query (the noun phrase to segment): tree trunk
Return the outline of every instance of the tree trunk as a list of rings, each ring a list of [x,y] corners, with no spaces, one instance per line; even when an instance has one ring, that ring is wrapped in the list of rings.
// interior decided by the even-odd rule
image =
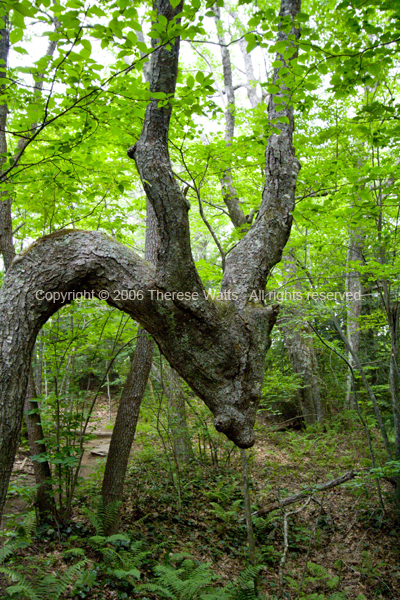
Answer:
[[[140,328],[138,332],[135,351],[128,376],[123,389],[112,434],[102,487],[102,495],[103,505],[107,506],[113,502],[118,502],[122,500],[124,483],[129,457],[134,439],[141,403],[144,396],[151,367],[154,349],[154,341],[146,331]],[[147,202],[146,238],[145,243],[145,259],[154,264],[156,262],[159,239],[157,228],[157,221],[151,204]],[[119,523],[119,507],[115,506],[115,516],[107,531],[108,535],[117,532]]]
[[[301,385],[297,393],[298,402],[302,417],[307,425],[323,421],[325,417],[325,406],[321,397],[318,374],[319,366],[314,344],[312,329],[304,320],[302,308],[297,305],[287,309],[287,314],[282,320],[280,327],[283,333],[284,341],[293,370],[300,377]],[[285,263],[288,276],[295,281],[294,285],[295,289],[301,291],[301,287],[298,277],[298,269],[295,258],[289,254]]]
[[[400,460],[400,408],[399,391],[400,377],[398,365],[398,338],[399,316],[399,301],[393,302],[391,297],[389,284],[386,280],[383,284],[383,296],[382,298],[387,316],[389,326],[390,340],[391,344],[389,366],[389,386],[391,394],[395,445],[395,452],[396,460]],[[400,496],[400,480],[398,486],[398,492]]]
[[[231,146],[234,137],[235,119],[235,97],[232,78],[232,69],[229,49],[226,44],[220,13],[220,7],[215,3],[214,10],[218,39],[220,45],[225,93],[225,95],[222,99],[224,102],[226,96],[225,121],[225,140],[226,146]],[[233,182],[232,168],[226,167],[220,180],[224,202],[228,209],[229,215],[232,222],[235,227],[240,228],[247,225],[246,217],[240,205],[240,201]]]
[[[385,448],[388,462],[393,460],[392,453],[385,425],[384,425],[380,409],[375,395],[369,383],[359,358],[351,346],[348,340],[341,329],[340,324],[336,316],[332,314],[332,320],[339,335],[343,342],[346,349],[351,355],[355,365],[360,375],[369,397],[372,403]]]
[[[139,328],[134,357],[131,364],[131,369],[123,389],[116,419],[113,430],[102,487],[102,497],[104,506],[121,501],[122,497],[125,478],[130,453],[135,435],[140,407],[145,391],[153,357],[154,342],[145,330]],[[108,529],[107,535],[117,532],[119,518],[115,518],[113,522]]]
[[[43,330],[39,337],[38,352],[38,357],[36,375],[36,387],[38,395],[40,396],[42,395],[43,381],[43,357],[44,351]]]
[[[254,83],[256,82],[251,55],[247,51],[247,44],[246,39],[242,38],[239,43],[242,55],[244,60],[247,82],[246,89],[248,98],[252,108],[256,108],[260,104],[262,100],[257,93],[256,87],[254,87]],[[235,14],[236,18],[239,17]]]
[[[347,257],[346,292],[352,296],[349,296],[347,312],[347,336],[349,343],[356,354],[359,354],[360,346],[361,333],[359,329],[360,325],[359,320],[361,315],[362,305],[362,295],[363,291],[360,273],[350,263],[356,263],[364,264],[362,253],[363,247],[363,236],[355,231],[351,231]],[[354,388],[354,381],[351,370],[349,369],[346,388],[346,407],[355,409]],[[355,368],[354,359],[349,352],[348,360],[352,368]]]
[[[37,334],[46,321],[79,292],[98,297],[133,317],[152,335],[170,364],[214,413],[215,427],[240,447],[250,447],[254,442],[253,427],[263,382],[266,352],[271,343],[270,334],[277,317],[277,308],[250,301],[251,291],[264,289],[269,272],[280,259],[291,229],[296,183],[299,167],[292,144],[294,122],[287,89],[279,79],[280,66],[275,68],[274,81],[278,83],[279,109],[271,99],[269,106],[270,119],[286,116],[286,122],[277,125],[281,133],[270,135],[266,152],[266,178],[259,214],[251,229],[228,255],[221,290],[221,298],[215,301],[209,299],[195,267],[191,250],[187,201],[173,175],[168,150],[168,131],[172,105],[152,100],[147,107],[141,137],[129,153],[135,160],[147,196],[156,215],[160,237],[160,247],[155,268],[132,251],[98,231],[62,230],[37,241],[15,258],[6,274],[0,295],[0,514],[3,508],[6,492],[19,437],[31,356]],[[173,96],[178,72],[179,38],[166,45],[157,47],[152,54],[150,91]],[[172,22],[182,10],[182,4],[172,8],[168,0],[156,0],[155,7],[157,14]],[[293,19],[300,9],[300,0],[282,0],[280,15]],[[293,45],[282,28],[277,39]],[[288,61],[279,53],[279,62],[286,70]],[[299,38],[299,30],[292,28],[291,37]]]
[[[169,424],[172,435],[174,454],[179,465],[183,466],[187,466],[194,457],[193,449],[191,443],[186,410],[185,395],[180,385],[179,377],[176,372],[172,368],[168,370],[168,377],[170,381],[169,392],[167,396],[169,405]]]
[[[38,522],[41,523],[52,521],[56,514],[56,508],[53,495],[51,470],[47,460],[36,461],[33,457],[33,461],[36,485],[38,486],[35,504],[37,508]],[[36,398],[36,394],[32,371],[30,371],[26,396],[25,398],[24,409],[30,449],[30,453],[32,457],[46,453],[46,446],[43,441],[44,435],[42,426],[38,401],[32,399]]]
[[[301,378],[301,385],[298,391],[297,396],[301,413],[306,424],[312,424],[316,422],[321,422],[325,417],[325,409],[321,397],[317,375],[318,371],[318,363],[314,346],[311,328],[305,323],[299,328],[298,324],[286,324],[282,325],[284,337],[284,343],[289,355],[293,370]]]
[[[168,420],[169,428],[171,433],[174,456],[180,466],[186,466],[194,457],[187,420],[185,393],[182,388],[179,376],[174,369],[170,367],[165,370],[162,376],[159,370],[153,366],[157,378],[160,382],[168,402]]]
[[[32,399],[36,397],[34,373],[31,367],[29,375],[28,384],[25,396],[25,417],[31,456],[46,453],[46,447],[43,441],[44,436],[41,421],[39,404]],[[33,459],[36,486],[38,486],[36,498],[37,514],[39,522],[49,521],[55,516],[56,512],[52,490],[50,465],[47,460],[39,462]],[[12,201],[10,189],[0,191],[0,251],[3,258],[5,271],[8,270],[16,254],[13,239],[12,214]],[[0,79],[6,77],[6,73],[10,45],[8,25],[8,17],[4,17],[4,28],[0,33],[0,57],[5,65],[0,74]],[[7,147],[6,129],[8,110],[7,105],[1,105],[0,110],[0,154],[4,153],[4,157],[0,159],[0,165],[4,164]],[[47,51],[47,56],[53,56],[56,46],[56,42],[50,41]],[[34,89],[36,93],[40,93],[43,86],[43,77],[39,81],[35,82]],[[25,137],[18,140],[17,153],[28,143]],[[53,21],[57,27],[57,20]],[[0,504],[0,517],[1,515],[1,502]],[[36,126],[32,124],[32,129]]]
[[[2,189],[0,192],[0,250],[3,257],[5,271],[11,263],[15,255],[12,232],[11,206],[12,202],[9,189]],[[0,72],[0,90],[4,90],[5,84],[1,82],[7,77],[8,58],[10,45],[8,23],[9,15],[4,15],[4,28],[0,30],[0,59],[2,63],[2,67]],[[8,148],[6,136],[7,123],[8,106],[4,104],[0,106],[0,168],[5,163]]]

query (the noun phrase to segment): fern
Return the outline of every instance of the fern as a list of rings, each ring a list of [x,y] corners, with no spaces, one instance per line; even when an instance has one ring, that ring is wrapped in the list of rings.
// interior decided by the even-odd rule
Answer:
[[[135,591],[140,592],[150,592],[155,593],[159,595],[163,598],[167,598],[173,600],[177,600],[177,596],[169,591],[161,585],[150,583],[146,583],[148,584],[143,584],[137,587]]]
[[[5,544],[0,550],[0,565],[6,561],[17,549],[24,548],[32,543],[32,537],[36,524],[34,512],[28,512],[23,522],[18,525],[16,534],[14,539]]]
[[[223,598],[229,600],[255,600],[259,597],[254,584],[256,579],[263,567],[262,565],[249,565],[240,574],[236,582],[231,582],[225,587],[224,592],[225,595],[221,595],[221,599]]]
[[[74,584],[87,562],[85,559],[70,567],[62,576],[58,577],[51,575],[45,575],[40,572],[36,580],[29,581],[17,570],[0,567],[0,572],[17,584],[7,588],[8,593],[12,594],[17,593],[25,595],[30,600],[58,600],[68,587]]]
[[[154,568],[157,578],[157,583],[144,584],[137,587],[137,591],[145,591],[156,592],[166,598],[170,598],[176,600],[194,600],[206,598],[205,593],[213,591],[213,596],[208,597],[216,599],[215,591],[213,584],[219,578],[212,572],[210,564],[197,565],[190,555],[182,553],[170,557],[170,561],[178,562],[184,560],[179,568],[167,565],[159,565]]]
[[[241,589],[245,589],[246,587],[253,586],[254,588],[254,582],[263,568],[263,565],[248,565],[244,570],[239,576],[236,583],[236,586]]]
[[[85,569],[80,575],[76,581],[74,587],[75,592],[80,590],[91,589],[96,581],[97,576],[97,572],[95,570],[91,570]]]
[[[95,511],[88,509],[84,510],[96,532],[96,536],[104,536],[118,516],[121,501],[113,501],[106,505],[105,506],[102,497],[97,498],[97,507]]]
[[[139,592],[151,592],[156,593],[164,598],[169,598],[175,600],[254,600],[259,598],[254,587],[254,581],[263,567],[260,565],[247,567],[240,575],[236,582],[231,582],[223,587],[217,585],[218,577],[213,571],[210,564],[197,564],[189,554],[181,553],[170,557],[170,562],[181,562],[179,568],[168,565],[156,566],[154,570],[157,578],[156,582],[140,585],[135,589]]]
[[[4,567],[0,567],[0,573],[2,573],[12,581],[18,583],[15,585],[9,586],[6,591],[10,594],[14,594],[16,593],[23,594],[31,600],[42,600],[42,598],[34,588],[32,585],[22,574],[15,570],[6,568]]]
[[[30,544],[32,540],[32,538],[36,525],[36,516],[34,511],[29,511],[26,515],[23,521],[18,525],[17,530],[17,536],[20,540]]]
[[[0,551],[0,564],[4,563],[14,552],[17,548],[19,544],[14,541],[10,543],[9,543],[1,548]]]

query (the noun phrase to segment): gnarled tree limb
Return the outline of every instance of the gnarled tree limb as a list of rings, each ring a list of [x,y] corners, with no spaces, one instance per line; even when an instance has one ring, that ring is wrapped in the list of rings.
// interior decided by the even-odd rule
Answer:
[[[31,355],[37,334],[45,322],[66,303],[74,299],[73,292],[89,292],[130,315],[152,335],[170,364],[186,381],[214,414],[216,428],[244,449],[254,443],[253,425],[262,387],[266,352],[270,344],[270,332],[276,320],[277,308],[248,302],[250,291],[264,283],[270,268],[279,260],[290,231],[298,164],[292,148],[293,118],[292,109],[287,105],[278,113],[287,116],[289,123],[280,125],[281,133],[270,137],[267,150],[267,178],[259,216],[251,230],[230,254],[222,290],[224,295],[216,302],[208,298],[195,267],[191,251],[187,201],[173,176],[168,149],[168,132],[172,103],[153,99],[147,108],[141,137],[132,150],[148,199],[156,215],[161,240],[155,267],[127,248],[99,232],[62,231],[41,239],[15,258],[7,272],[0,294],[0,514],[3,507],[9,478],[18,441]],[[178,66],[179,38],[168,45],[157,47],[152,55],[150,67],[150,89],[152,93],[164,93],[167,100],[174,95]],[[154,6],[158,15],[166,18],[171,30],[183,4],[173,9],[168,0],[156,0]],[[300,0],[282,0],[282,16],[288,12],[293,18],[300,7]],[[276,110],[271,103],[270,114],[272,118]]]

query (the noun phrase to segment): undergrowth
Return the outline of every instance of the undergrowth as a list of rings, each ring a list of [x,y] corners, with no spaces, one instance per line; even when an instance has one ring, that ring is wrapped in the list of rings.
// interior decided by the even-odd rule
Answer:
[[[400,582],[389,574],[394,572],[393,561],[400,553],[397,530],[390,519],[390,512],[381,511],[376,498],[375,482],[371,478],[317,497],[300,513],[288,517],[288,551],[282,570],[282,590],[278,578],[284,546],[282,509],[253,518],[258,564],[249,565],[241,473],[234,455],[230,455],[223,467],[197,462],[182,470],[179,493],[167,462],[158,449],[145,447],[129,467],[119,533],[107,537],[106,530],[115,517],[117,506],[104,507],[98,497],[101,469],[81,483],[75,504],[73,521],[65,527],[35,529],[34,515],[28,514],[22,523],[4,535],[5,542],[0,551],[0,595],[6,600],[37,600],[62,598],[95,600],[128,599],[156,600],[166,598],[176,600],[274,600],[279,597],[288,600],[371,600],[377,598],[397,600]],[[342,443],[337,431],[310,431],[269,435],[267,442],[259,444],[260,455],[253,454],[250,460],[252,511],[322,480],[327,480],[362,462],[364,456],[355,431],[356,444]],[[386,557],[372,548],[381,540],[391,540],[385,547]]]

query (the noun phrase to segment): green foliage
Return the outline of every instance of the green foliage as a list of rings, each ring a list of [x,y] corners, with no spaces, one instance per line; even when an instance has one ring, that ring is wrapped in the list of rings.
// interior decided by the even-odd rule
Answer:
[[[161,597],[176,600],[226,600],[254,600],[259,597],[254,586],[254,582],[263,566],[248,566],[239,576],[235,582],[230,582],[224,586],[218,586],[219,577],[214,572],[210,564],[200,564],[188,555],[177,554],[169,557],[169,563],[175,564],[160,565],[155,567],[156,583],[149,583],[138,586],[137,591],[143,593],[147,591],[161,595]]]
[[[79,0],[56,3],[7,0],[0,8],[4,20],[9,15],[12,52],[0,91],[1,105],[8,109],[7,150],[2,157],[2,170],[10,170],[1,190],[12,195],[14,240],[18,251],[40,236],[68,227],[103,231],[143,253],[145,230],[145,199],[133,161],[128,159],[125,150],[139,138],[145,109],[152,96],[143,77],[143,66],[155,49],[150,42],[168,44],[178,33],[182,38],[182,53],[169,135],[171,156],[178,185],[187,185],[193,257],[207,291],[218,292],[222,277],[222,260],[199,210],[196,187],[200,192],[204,213],[227,254],[245,233],[234,229],[221,196],[221,174],[228,169],[245,215],[259,211],[265,175],[264,149],[270,135],[288,122],[284,115],[270,123],[266,109],[268,93],[277,108],[286,102],[294,107],[296,154],[302,165],[296,192],[295,222],[284,259],[269,276],[267,304],[283,303],[267,362],[261,406],[286,421],[285,409],[298,411],[304,380],[292,365],[283,331],[285,323],[299,333],[306,345],[312,343],[318,361],[317,380],[329,419],[300,435],[289,432],[268,438],[291,457],[292,465],[265,464],[274,474],[309,460],[312,465],[336,467],[336,446],[345,434],[357,438],[351,450],[342,451],[339,464],[351,468],[358,459],[365,466],[372,465],[354,411],[345,410],[347,366],[335,352],[348,355],[331,322],[332,313],[338,314],[344,330],[350,307],[346,297],[346,276],[360,275],[364,291],[362,313],[356,323],[362,334],[359,355],[379,405],[392,449],[396,442],[389,374],[391,346],[389,305],[396,309],[400,290],[399,235],[399,83],[397,75],[399,24],[399,2],[323,1],[305,0],[295,23],[302,26],[302,39],[291,47],[276,39],[278,31],[290,32],[289,19],[279,17],[279,2],[240,2],[226,27],[235,81],[243,82],[242,58],[234,41],[243,37],[261,74],[260,81],[247,84],[264,98],[253,108],[236,89],[235,136],[228,145],[224,135],[225,103],[217,94],[224,87],[221,61],[209,42],[214,18],[212,3],[185,2],[181,21],[153,20],[149,6],[118,0],[104,0],[89,7]],[[113,400],[117,398],[129,368],[138,326],[102,302],[90,300],[69,305],[48,321],[36,345],[34,369],[43,386],[39,397],[46,451],[34,458],[52,465],[55,497],[61,515],[69,520],[77,487],[79,462],[96,424],[94,406],[107,389],[106,374],[111,379]],[[236,460],[236,449],[224,436],[215,432],[209,411],[188,392],[189,430],[198,461],[211,472],[206,475],[194,466],[187,477],[173,461],[167,420],[162,407],[163,386],[153,381],[154,397],[148,392],[142,406],[138,431],[143,466],[132,466],[130,473],[144,476],[131,498],[139,519],[158,543],[165,530],[147,508],[158,514],[158,503],[171,506],[170,529],[190,524],[187,509],[194,503],[207,507],[206,534],[218,533],[219,541],[209,552],[216,561],[228,546],[235,557],[243,555],[245,528],[236,521],[243,508],[239,478],[213,475]],[[84,559],[74,584],[81,597],[94,585],[96,574],[83,566],[87,555],[96,554],[102,575],[113,585],[133,590],[150,552],[124,534],[105,536],[120,506],[100,506],[87,514],[95,530],[88,547],[69,548],[62,553],[66,560]],[[201,565],[188,556],[157,567],[152,593],[174,598],[253,598],[256,570],[245,571],[236,582],[223,587],[210,565]],[[361,415],[370,431],[378,466],[352,484],[354,494],[366,493],[378,478],[398,478],[399,463],[384,458],[371,403],[356,373],[356,390]],[[338,579],[324,567],[309,562],[304,584],[328,588],[303,597],[339,600],[347,595],[338,588]],[[23,531],[0,551],[2,564],[30,545],[33,531]],[[38,594],[34,583],[17,571],[13,594]],[[355,231],[363,239],[362,261],[348,260],[348,245]],[[293,527],[289,549],[299,549],[310,536],[307,527]],[[270,539],[261,550],[264,562],[277,565],[280,547]],[[9,491],[31,502],[36,489],[13,483]],[[35,133],[18,161],[14,160],[18,141],[33,129]],[[54,56],[34,56],[49,41],[58,43]],[[294,56],[298,54],[274,82],[270,76],[275,68]],[[257,533],[272,528],[272,518],[254,522]],[[161,459],[156,445],[165,442],[166,453]],[[300,299],[286,298],[285,292],[299,292]],[[372,565],[364,555],[364,574]],[[55,580],[46,585],[57,592]],[[276,97],[285,85],[285,98]],[[41,81],[42,93],[32,87]],[[168,101],[159,93],[160,106]]]
[[[0,572],[13,581],[15,584],[7,588],[7,593],[12,597],[18,594],[18,598],[29,598],[29,600],[46,600],[50,598],[57,600],[63,595],[67,588],[78,582],[82,572],[88,561],[84,560],[71,566],[60,576],[49,575],[40,571],[35,580],[29,580],[20,572],[15,569],[11,569],[4,567],[0,567]]]
[[[106,533],[114,522],[118,515],[121,502],[119,501],[114,501],[105,505],[101,496],[97,497],[97,506],[95,511],[88,508],[83,509],[89,519],[96,532],[96,536],[95,537],[103,539]]]

